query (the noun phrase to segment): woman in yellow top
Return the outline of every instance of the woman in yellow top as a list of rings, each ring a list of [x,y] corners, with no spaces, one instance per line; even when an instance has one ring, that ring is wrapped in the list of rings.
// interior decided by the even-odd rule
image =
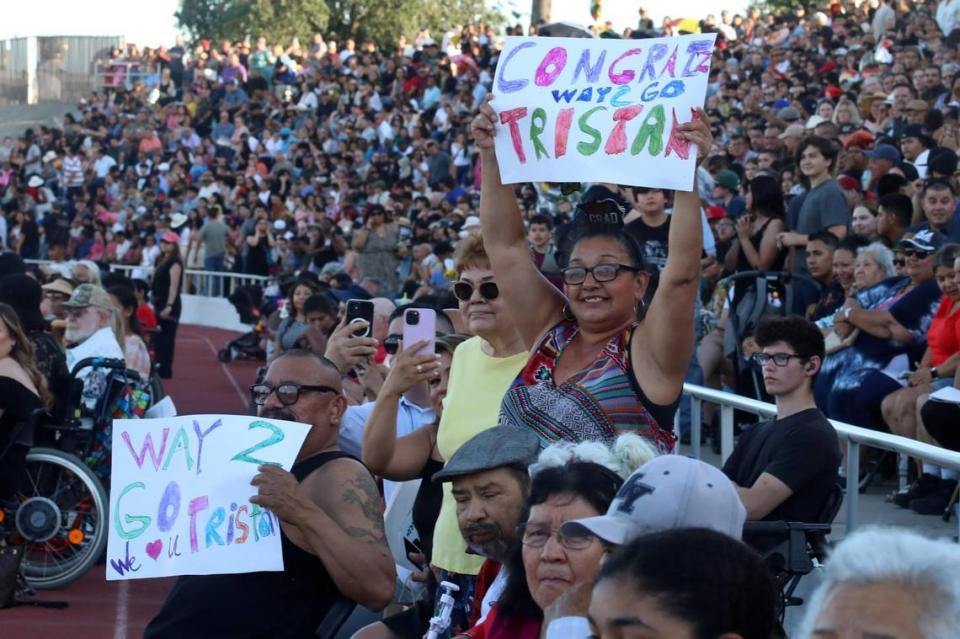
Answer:
[[[453,357],[443,412],[437,436],[437,445],[443,459],[449,459],[462,444],[480,432],[497,424],[498,413],[503,396],[527,359],[527,351],[514,323],[514,319],[500,293],[500,282],[494,275],[480,235],[471,234],[459,242],[455,258],[456,280],[452,288],[459,301],[459,309],[472,337],[458,346]],[[441,571],[441,579],[455,581],[462,587],[456,598],[458,602],[454,617],[465,629],[468,610],[472,596],[473,577],[479,570],[484,558],[466,554],[466,545],[461,535],[457,520],[456,504],[452,496],[449,482],[445,483],[442,507],[434,533],[432,564]]]

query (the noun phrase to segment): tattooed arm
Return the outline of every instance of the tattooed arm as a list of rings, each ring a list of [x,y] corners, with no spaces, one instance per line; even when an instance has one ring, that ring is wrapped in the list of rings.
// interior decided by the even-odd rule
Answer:
[[[297,545],[320,558],[340,592],[347,597],[375,611],[382,609],[391,601],[394,592],[395,564],[386,542],[382,512],[382,502],[373,478],[361,464],[351,459],[338,459],[328,463],[305,479],[299,486],[312,505],[288,520],[287,536]]]

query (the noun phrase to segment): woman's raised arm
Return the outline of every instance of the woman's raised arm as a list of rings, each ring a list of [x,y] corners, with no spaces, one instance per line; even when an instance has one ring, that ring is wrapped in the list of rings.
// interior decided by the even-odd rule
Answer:
[[[655,403],[666,404],[673,402],[682,388],[683,379],[693,351],[695,332],[695,299],[698,292],[702,249],[702,235],[700,205],[695,172],[692,191],[676,191],[668,239],[668,257],[666,265],[660,274],[659,284],[644,321],[639,330],[639,339],[632,340],[631,351],[634,373],[644,393]],[[702,162],[712,145],[712,137],[708,125],[708,119],[702,110],[698,110],[693,121],[680,125],[679,131],[685,140],[697,146],[697,163]]]
[[[513,189],[501,183],[500,172],[494,148],[494,133],[498,117],[490,103],[494,96],[489,95],[470,127],[481,155],[482,169],[480,220],[485,249],[490,259],[498,285],[505,299],[512,308],[523,308],[523,313],[515,313],[513,318],[527,348],[532,348],[543,333],[562,319],[565,298],[539,271],[533,261]]]

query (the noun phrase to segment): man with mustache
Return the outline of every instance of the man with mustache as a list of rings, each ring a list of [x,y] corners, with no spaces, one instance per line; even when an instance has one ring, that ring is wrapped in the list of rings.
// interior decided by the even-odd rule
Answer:
[[[282,419],[309,424],[310,430],[290,472],[264,464],[251,482],[259,491],[250,501],[273,512],[280,521],[285,571],[179,577],[160,612],[146,628],[144,639],[170,638],[247,637],[295,638],[315,636],[327,612],[343,598],[377,611],[390,603],[394,591],[395,567],[385,539],[380,496],[371,475],[361,463],[338,449],[339,423],[346,407],[338,370],[331,362],[309,351],[294,349],[285,352],[271,364],[263,381],[250,388],[260,417]]]
[[[532,431],[503,427],[484,430],[463,444],[440,471],[433,476],[433,481],[451,482],[460,531],[467,544],[467,552],[487,557],[477,579],[476,594],[458,593],[457,606],[463,607],[466,625],[458,628],[452,622],[451,629],[454,635],[483,620],[492,603],[497,600],[506,582],[506,576],[500,567],[515,540],[516,528],[529,488],[528,466],[535,461],[540,449],[539,439]],[[455,612],[454,620],[463,623],[464,619],[457,619]]]
[[[67,315],[64,339],[66,346],[66,361],[68,369],[72,371],[75,365],[82,360],[91,357],[101,357],[124,360],[125,356],[114,328],[114,318],[116,310],[109,295],[102,287],[91,284],[81,284],[72,293],[70,299],[61,305]],[[96,402],[105,392],[109,370],[86,368],[79,372],[78,377],[83,383],[83,400],[91,410]]]

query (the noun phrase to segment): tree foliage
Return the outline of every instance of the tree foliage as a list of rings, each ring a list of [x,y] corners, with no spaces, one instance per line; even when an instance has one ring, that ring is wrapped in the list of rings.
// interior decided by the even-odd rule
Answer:
[[[402,34],[412,37],[425,25],[435,37],[452,26],[480,20],[497,23],[502,17],[486,8],[484,0],[181,0],[180,10],[176,14],[178,24],[189,32],[194,41],[201,38],[238,40],[263,36],[270,42],[286,43],[296,35],[304,46],[313,33],[320,32],[341,42],[348,37],[358,40],[370,39],[382,46],[389,46]]]

